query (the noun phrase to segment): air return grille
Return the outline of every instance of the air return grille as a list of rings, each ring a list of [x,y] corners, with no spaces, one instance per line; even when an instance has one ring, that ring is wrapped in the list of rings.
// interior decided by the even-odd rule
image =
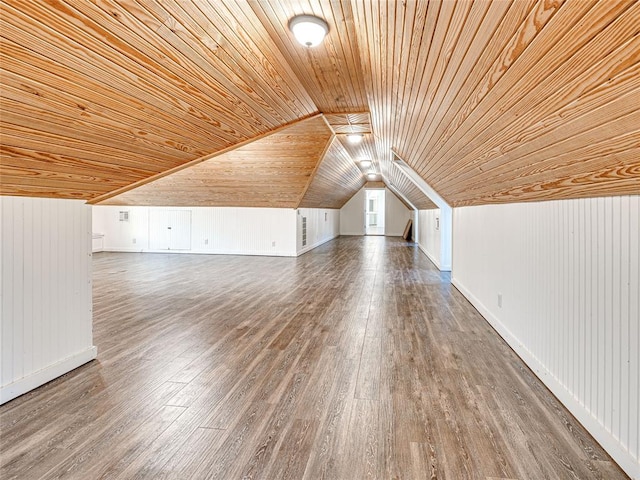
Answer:
[[[307,245],[307,217],[302,216],[302,245],[303,247]]]

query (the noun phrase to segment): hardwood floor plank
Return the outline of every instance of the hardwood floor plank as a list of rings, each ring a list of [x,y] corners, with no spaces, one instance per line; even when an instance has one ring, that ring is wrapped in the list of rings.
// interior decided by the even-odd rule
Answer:
[[[450,274],[439,272],[414,245],[394,237],[341,237],[297,258],[200,255],[105,253],[94,254],[94,334],[99,353],[98,359],[0,407],[0,479],[44,478],[197,479],[412,479],[625,479],[625,475],[450,282]]]

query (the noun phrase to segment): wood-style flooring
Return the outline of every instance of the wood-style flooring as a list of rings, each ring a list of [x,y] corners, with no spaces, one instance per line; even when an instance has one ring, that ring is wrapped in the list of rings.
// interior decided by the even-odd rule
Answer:
[[[534,376],[449,281],[449,274],[440,273],[416,247],[399,239],[379,237],[342,237],[297,258],[101,253],[94,256],[94,337],[99,353],[96,360],[0,408],[1,479],[51,478],[240,479],[609,479],[626,478],[602,449]]]

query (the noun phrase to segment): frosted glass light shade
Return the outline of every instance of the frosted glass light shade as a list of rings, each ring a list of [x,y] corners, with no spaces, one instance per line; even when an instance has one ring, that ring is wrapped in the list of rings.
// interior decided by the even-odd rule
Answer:
[[[320,18],[309,15],[300,15],[291,19],[289,23],[289,28],[299,43],[308,48],[318,46],[323,40],[328,32],[328,26],[326,22]]]
[[[361,134],[347,134],[346,139],[347,137],[347,141],[351,144],[358,144],[363,141],[364,136]]]

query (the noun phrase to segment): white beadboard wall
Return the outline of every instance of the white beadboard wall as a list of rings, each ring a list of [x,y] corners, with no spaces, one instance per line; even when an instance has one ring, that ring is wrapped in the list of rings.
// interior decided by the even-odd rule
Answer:
[[[454,214],[453,283],[475,306],[531,368],[632,478],[640,479],[640,417],[640,333],[639,329],[640,317],[640,196],[615,197],[456,208]],[[500,294],[502,306],[497,306]]]
[[[406,227],[408,220],[412,217],[413,211],[407,208],[391,190],[385,188],[385,236],[402,236]]]
[[[363,187],[350,198],[342,207],[340,211],[340,235],[365,235],[365,190]]]
[[[432,209],[428,210],[418,210],[418,223],[419,227],[418,234],[418,246],[436,266],[439,269],[441,269],[441,236],[439,230],[436,225],[436,218],[439,218],[440,213],[440,209]]]
[[[0,196],[1,225],[0,248],[1,291],[0,330],[0,403],[4,403],[45,383],[95,358],[97,352],[92,342],[91,243],[91,209],[84,201]]]
[[[339,216],[340,220],[340,235],[365,235],[365,207],[366,189],[362,187],[340,210]],[[405,206],[390,189],[385,188],[385,236],[402,236],[407,222],[412,216],[413,212],[405,207]]]
[[[151,219],[158,214],[173,211],[191,211],[191,222],[189,236],[190,248],[170,251],[174,253],[192,253],[281,256],[297,256],[296,229],[296,211],[292,209],[272,208],[198,207],[137,207],[93,206],[94,221],[93,232],[104,234],[103,250],[108,251],[141,252],[165,252],[169,250],[152,248],[158,242],[151,238]],[[129,211],[129,222],[120,222],[120,211]]]
[[[297,210],[297,233],[296,237],[297,239],[296,246],[298,255],[305,253],[337,237],[340,235],[340,210],[334,209],[322,209],[302,208]],[[302,245],[302,218],[307,217],[307,235],[306,237],[307,243],[306,247]]]

